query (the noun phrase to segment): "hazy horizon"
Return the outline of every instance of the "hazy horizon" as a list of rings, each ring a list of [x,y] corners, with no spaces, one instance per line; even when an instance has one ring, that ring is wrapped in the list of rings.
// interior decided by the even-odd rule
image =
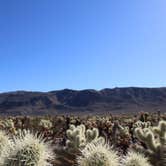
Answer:
[[[106,89],[113,89],[120,88],[118,89],[125,88],[144,88],[150,89],[153,88],[151,89],[155,88],[154,89],[158,88],[156,89],[161,88],[166,88],[166,86],[164,87],[165,86],[157,87],[146,87],[132,86],[127,86],[125,87],[107,87],[99,89],[94,89],[90,88],[86,89],[74,89],[70,88],[56,89],[51,89],[47,91],[33,90],[27,90],[21,89],[17,89],[13,91],[0,91],[0,93],[4,93],[17,92],[23,92],[21,91],[26,92],[47,92],[58,91],[67,90],[65,89],[77,91],[88,90],[93,90],[100,91]]]

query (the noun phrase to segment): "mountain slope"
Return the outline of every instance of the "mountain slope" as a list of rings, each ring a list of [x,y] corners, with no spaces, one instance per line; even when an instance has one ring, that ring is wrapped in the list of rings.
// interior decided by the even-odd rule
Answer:
[[[57,91],[45,92],[32,92],[20,91],[4,93],[0,93],[0,115],[37,115],[67,113],[101,113],[109,112],[116,113],[134,113],[140,111],[156,111],[160,110],[162,112],[166,112],[166,88],[142,88],[130,87],[128,88],[124,88],[104,89],[99,91],[93,90],[81,90],[81,91],[66,89]]]

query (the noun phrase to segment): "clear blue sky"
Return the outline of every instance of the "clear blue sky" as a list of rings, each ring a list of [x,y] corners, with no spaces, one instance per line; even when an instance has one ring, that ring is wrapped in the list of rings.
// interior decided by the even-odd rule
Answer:
[[[8,91],[21,90],[50,91],[49,90],[69,88],[76,89],[81,89],[92,88],[97,89],[129,86],[152,87],[157,87],[166,86],[166,0],[0,0],[0,92]]]

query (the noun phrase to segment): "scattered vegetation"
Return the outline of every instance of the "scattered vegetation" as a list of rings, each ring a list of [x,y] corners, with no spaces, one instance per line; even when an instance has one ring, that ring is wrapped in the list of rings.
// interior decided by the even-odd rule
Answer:
[[[166,114],[141,112],[139,115],[112,115],[110,114],[106,116],[71,116],[58,115],[53,117],[49,116],[41,117],[0,117],[0,166],[76,166],[144,166],[166,166]]]

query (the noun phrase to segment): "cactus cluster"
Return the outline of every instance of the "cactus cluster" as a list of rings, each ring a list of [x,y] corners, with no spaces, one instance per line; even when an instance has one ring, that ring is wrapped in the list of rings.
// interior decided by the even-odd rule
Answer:
[[[96,128],[92,128],[94,129],[90,129],[86,130],[85,134],[86,136],[86,142],[89,143],[93,141],[99,141],[104,142],[105,141],[103,137],[99,136],[99,130]]]
[[[110,140],[111,139],[112,144],[116,146],[117,145],[118,145],[121,140],[122,137],[123,139],[122,141],[127,138],[128,141],[130,141],[130,134],[129,127],[127,126],[123,126],[118,122],[120,121],[115,121],[115,122],[112,127],[111,129],[112,131],[111,136]]]
[[[81,149],[81,156],[78,156],[77,158],[77,162],[78,166],[153,166],[149,163],[148,158],[147,158],[142,154],[132,151],[128,152],[126,156],[122,156],[118,155],[118,151],[117,153],[113,148],[109,146],[109,144],[101,142],[90,142],[92,143],[88,143],[82,151]]]
[[[159,119],[157,114],[150,113],[147,117],[143,112],[140,116],[133,115],[89,116],[73,116],[75,115],[68,116],[60,115],[56,116],[34,117],[8,117],[0,118],[0,166],[48,166],[65,165],[70,166],[74,165],[79,166],[166,166],[166,120],[166,114],[161,114]],[[53,160],[52,146],[57,157]],[[160,121],[162,119],[157,127],[153,127]],[[51,141],[51,147],[49,142],[49,141]],[[34,132],[29,132],[29,130]]]
[[[136,137],[147,146],[145,147],[147,148],[139,147],[139,150],[145,153],[150,159],[151,163],[155,165],[156,166],[165,166],[166,160],[165,156],[166,156],[166,121],[160,121],[158,126],[157,127],[147,128],[141,129],[143,128],[136,128],[135,131]]]
[[[77,126],[77,127],[73,125],[70,125],[70,128],[66,131],[67,137],[68,138],[66,142],[66,145],[69,150],[78,150],[79,148],[84,147],[86,143],[85,132],[85,126],[83,125]]]
[[[106,140],[102,137],[99,137],[99,132],[97,128],[89,129],[86,130],[85,125],[82,124],[78,126],[77,127],[73,125],[70,125],[70,127],[66,132],[67,138],[68,138],[66,142],[66,145],[69,150],[74,150],[76,151],[80,149],[78,148],[82,148],[86,146],[86,144],[94,141],[99,141],[103,142]]]
[[[158,166],[166,166],[166,122],[164,121],[160,121],[158,126],[156,127],[151,127],[151,124],[146,122],[141,122],[138,128],[135,129],[135,133],[138,139],[146,145],[146,147],[141,149],[143,153],[132,151],[130,151],[123,157],[118,156],[116,152],[112,150],[109,145],[102,142],[97,142],[93,141],[89,143],[84,147],[86,148],[81,149],[81,156],[77,157],[77,162],[79,166],[117,166],[121,165],[128,166],[153,166],[151,165]],[[118,124],[120,123],[115,123],[115,126],[122,132],[128,132],[128,129],[124,130],[126,129]],[[95,129],[91,130],[91,131],[87,130],[92,139],[95,139],[95,136],[91,132],[96,131]],[[99,137],[99,135],[96,136]]]
[[[133,124],[133,127],[134,129],[139,127],[140,128],[150,128],[151,126],[151,122],[149,121],[146,122],[138,121],[137,122]]]
[[[144,154],[138,153],[139,152],[129,151],[126,155],[122,157],[118,156],[118,152],[114,151],[110,146],[101,140],[102,141],[93,141],[96,140],[100,140],[99,134],[97,129],[87,130],[85,130],[85,126],[80,125],[83,127],[82,132],[74,132],[77,133],[82,133],[83,138],[84,138],[84,146],[79,147],[81,153],[82,154],[77,157],[77,162],[79,166],[118,166],[122,165],[127,166],[151,166],[150,161],[149,163],[149,158],[145,157]],[[159,135],[163,138],[163,134],[161,134],[160,132],[162,128],[165,134],[164,126],[162,125],[166,123],[160,122],[160,123],[158,128],[153,128],[153,129],[156,133],[160,133]],[[119,123],[116,123],[117,128],[120,132],[129,133],[129,129],[127,128],[122,127]],[[161,160],[164,164],[165,162],[164,157],[160,159],[160,162],[160,166],[164,166],[165,165],[161,165]],[[72,126],[73,130],[76,129],[80,129],[80,126],[74,127],[76,126]],[[138,129],[141,130],[145,130],[145,127],[144,129],[140,128]],[[146,130],[150,130],[150,128],[146,128]],[[84,133],[86,133],[86,136],[83,134]],[[159,165],[155,165],[155,166],[159,166]],[[137,128],[136,133],[138,130]]]

